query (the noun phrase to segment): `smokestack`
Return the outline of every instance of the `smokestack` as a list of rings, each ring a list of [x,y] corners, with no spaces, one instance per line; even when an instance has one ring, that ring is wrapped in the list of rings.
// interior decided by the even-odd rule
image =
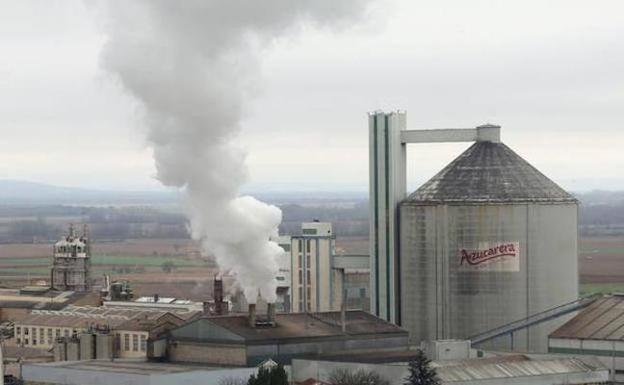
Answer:
[[[248,311],[248,318],[249,326],[253,328],[257,327],[256,326],[256,304],[249,304]]]
[[[214,294],[214,299],[215,303],[224,301],[223,300],[223,281],[215,275],[213,288]]]
[[[283,36],[290,36],[303,25],[330,27],[366,15],[367,1],[341,0],[290,1],[221,1],[217,7],[214,1],[136,1],[102,2],[107,43],[100,57],[103,66],[115,75],[124,87],[141,105],[148,140],[152,146],[158,180],[167,186],[183,189],[186,213],[189,217],[192,239],[201,240],[204,249],[211,252],[222,271],[232,270],[248,301],[253,301],[259,287],[265,300],[274,301],[280,260],[284,252],[270,237],[277,235],[282,216],[280,208],[239,193],[249,180],[245,153],[238,145],[243,121],[252,93],[261,82],[261,49]]]
[[[267,308],[267,316],[268,322],[274,325],[275,323],[275,313],[276,315],[275,304],[273,303],[268,303]]]

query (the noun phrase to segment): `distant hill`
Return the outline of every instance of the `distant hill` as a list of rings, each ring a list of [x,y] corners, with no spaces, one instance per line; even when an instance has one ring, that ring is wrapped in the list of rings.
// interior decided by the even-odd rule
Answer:
[[[172,191],[114,191],[87,189],[56,186],[33,182],[16,180],[0,180],[0,204],[89,204],[93,205],[112,204],[158,204],[177,203],[179,199],[179,193]]]
[[[619,206],[624,206],[624,191],[611,191],[596,190],[588,192],[575,194],[580,201],[583,205],[592,206],[598,205]]]

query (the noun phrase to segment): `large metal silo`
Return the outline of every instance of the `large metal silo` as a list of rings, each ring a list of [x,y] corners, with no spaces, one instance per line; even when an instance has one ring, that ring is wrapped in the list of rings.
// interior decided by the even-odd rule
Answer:
[[[576,299],[578,295],[577,238],[577,200],[570,195],[503,144],[478,141],[400,204],[400,259],[401,325],[409,330],[413,344],[424,340],[468,337]],[[546,351],[547,333],[564,321],[556,320],[514,334],[513,349],[525,351]],[[512,344],[510,337],[494,341],[489,347],[509,349]]]

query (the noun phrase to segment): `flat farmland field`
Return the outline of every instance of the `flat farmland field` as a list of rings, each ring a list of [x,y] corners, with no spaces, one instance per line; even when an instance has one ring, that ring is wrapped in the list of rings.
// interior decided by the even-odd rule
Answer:
[[[131,239],[127,241],[94,243],[93,248],[93,268],[92,275],[96,280],[96,284],[101,284],[102,274],[110,274],[112,279],[130,280],[136,295],[152,295],[156,293],[166,296],[203,300],[212,296],[212,279],[218,271],[213,259],[202,254],[198,243],[185,239]],[[598,292],[624,292],[624,237],[581,237],[579,248],[579,270],[582,294]],[[0,244],[0,287],[19,287],[42,280],[49,281],[49,269],[51,264],[52,244]],[[355,237],[338,237],[336,247],[337,253],[358,254],[368,254],[368,238]]]
[[[92,276],[96,281],[96,285],[101,285],[103,274],[109,274],[113,280],[130,280],[136,296],[156,294],[198,300],[203,300],[212,296],[212,279],[218,271],[212,258],[202,255],[199,245],[193,241],[185,239],[142,239],[117,242],[93,243]],[[18,287],[44,280],[49,283],[49,274],[52,261],[52,244],[2,244],[0,248],[0,287]]]
[[[618,292],[624,292],[624,237],[582,237],[580,241],[579,256],[579,263],[581,290],[582,293],[586,293],[603,292],[607,293]]]

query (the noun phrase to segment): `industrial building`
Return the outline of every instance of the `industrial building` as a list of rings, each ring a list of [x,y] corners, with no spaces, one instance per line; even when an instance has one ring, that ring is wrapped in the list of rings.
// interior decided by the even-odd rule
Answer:
[[[184,323],[186,319],[170,312],[146,309],[139,310],[116,308],[67,306],[63,311],[33,310],[31,314],[14,323],[14,339],[10,341],[18,346],[48,350],[55,348],[56,360],[67,360],[90,359],[95,358],[90,354],[80,358],[81,345],[87,344],[96,348],[94,339],[102,335],[109,336],[110,350],[111,358],[141,358],[146,359],[148,355],[148,344],[159,337],[167,331]],[[184,312],[189,318],[200,312],[192,313]]]
[[[38,385],[42,384],[51,385],[170,385],[174,384],[195,385],[220,384],[224,381],[235,379],[242,379],[246,381],[251,375],[257,373],[257,368],[230,368],[203,366],[117,360],[113,361],[101,360],[89,360],[91,361],[59,362],[44,364],[32,364],[24,365],[22,372],[25,385]]]
[[[548,352],[577,356],[588,356],[595,357],[607,367],[611,369],[612,379],[618,383],[624,383],[624,294],[614,294],[597,300],[580,312],[573,318],[552,333],[548,339]]]
[[[357,279],[357,275],[368,274],[369,270],[369,256],[355,255],[340,255],[335,253],[335,236],[333,232],[331,223],[314,221],[302,224],[301,235],[281,236],[278,241],[279,245],[286,251],[287,257],[280,269],[280,273],[277,278],[278,282],[278,302],[289,304],[277,309],[281,311],[306,312],[323,312],[340,310],[344,299],[352,308],[367,309],[369,304],[363,305],[368,298],[368,282]]]
[[[407,332],[399,327],[362,311],[311,313],[290,313],[276,314],[270,310],[265,314],[255,314],[255,306],[251,305],[249,314],[245,315],[200,318],[170,331],[168,338],[158,342],[154,345],[166,345],[168,361],[173,362],[233,366],[253,366],[269,359],[283,363],[289,363],[292,358],[310,356],[317,357],[322,354],[340,352],[347,353],[390,350],[407,350]]]
[[[475,358],[459,360],[437,360],[432,362],[441,385],[589,385],[608,384],[608,369],[595,360],[579,358],[541,358],[522,355]],[[292,380],[296,383],[303,383],[311,379],[321,383],[329,383],[331,373],[338,369],[352,371],[360,370],[373,371],[393,385],[403,385],[408,374],[408,364],[407,359],[383,363],[369,363],[328,361],[320,359],[294,359],[291,366]]]
[[[97,293],[52,290],[48,287],[35,287],[26,290],[8,289],[0,289],[0,321],[15,321],[28,315],[33,310],[60,310],[69,305],[86,306],[96,306],[101,302]]]
[[[89,291],[91,287],[91,278],[90,274],[91,264],[91,252],[89,234],[87,225],[84,226],[82,235],[76,235],[73,225],[70,226],[68,235],[56,243],[53,247],[53,257],[51,273],[51,287],[57,290],[66,291],[76,291],[80,292]]]
[[[467,338],[574,300],[578,297],[577,235],[577,200],[500,142],[500,126],[486,125],[473,129],[407,130],[405,113],[379,113],[370,114],[371,162],[371,271],[372,309],[379,316],[397,323],[409,331],[411,342],[416,344],[423,340]],[[456,142],[471,141],[476,142],[430,180],[406,198],[405,184],[406,143]],[[564,319],[541,324],[516,333],[511,338],[492,342],[490,347],[528,351],[546,351],[547,334],[563,323]]]

